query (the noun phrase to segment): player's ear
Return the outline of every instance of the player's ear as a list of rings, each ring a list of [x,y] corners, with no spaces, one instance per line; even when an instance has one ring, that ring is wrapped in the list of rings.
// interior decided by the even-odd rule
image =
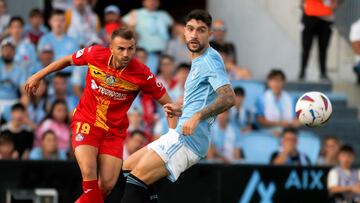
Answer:
[[[213,34],[213,32],[211,28],[208,28],[208,33],[210,38]]]
[[[114,52],[112,44],[110,41],[109,48],[112,54],[114,53],[113,50]]]

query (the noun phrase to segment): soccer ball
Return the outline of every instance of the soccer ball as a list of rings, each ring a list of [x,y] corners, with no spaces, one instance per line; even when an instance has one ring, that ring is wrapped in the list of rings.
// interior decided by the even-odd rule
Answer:
[[[332,113],[332,105],[330,101],[326,95],[320,92],[314,92],[308,92],[304,94],[300,97],[296,103],[296,115],[300,123],[309,127],[317,127],[322,125],[327,122],[330,118]]]

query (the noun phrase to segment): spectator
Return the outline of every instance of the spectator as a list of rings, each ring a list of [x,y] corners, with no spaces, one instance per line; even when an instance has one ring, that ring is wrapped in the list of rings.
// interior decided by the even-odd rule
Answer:
[[[144,123],[143,120],[143,113],[141,107],[135,106],[133,104],[129,110],[127,114],[128,114],[129,123],[128,132],[132,132],[136,130],[139,130],[144,131],[145,129]]]
[[[330,82],[326,70],[327,66],[326,63],[327,51],[332,31],[331,26],[333,22],[334,18],[334,10],[338,5],[339,0],[330,0],[326,1],[314,0],[304,0],[303,2],[304,12],[302,18],[302,23],[303,27],[302,32],[302,45],[301,68],[299,78],[300,80],[304,80],[306,76],[306,69],[313,40],[315,37],[318,39],[319,51],[320,77],[324,82]]]
[[[134,27],[138,35],[138,45],[144,48],[148,53],[148,59],[146,64],[150,67],[151,72],[156,73],[157,71],[159,59],[161,52],[165,51],[169,37],[168,29],[173,23],[173,19],[167,12],[162,10],[158,10],[160,4],[160,0],[142,0],[143,8],[137,9],[132,11],[124,17],[124,22],[128,25]]]
[[[120,9],[115,5],[108,5],[104,10],[104,28],[102,32],[103,37],[103,41],[107,42],[105,44],[106,46],[109,45],[109,44],[111,40],[111,34],[112,34],[114,30],[121,28],[123,26],[123,22],[122,22]]]
[[[13,141],[14,145],[14,149],[18,152],[19,158],[24,159],[28,159],[28,156],[33,144],[33,137],[34,139],[33,133],[29,126],[27,126],[25,122],[26,120],[26,111],[25,106],[19,103],[15,104],[11,107],[11,120],[2,126],[1,127],[1,135],[5,134],[10,136]]]
[[[269,88],[257,101],[257,113],[256,117],[259,124],[266,128],[270,131],[276,136],[280,134],[283,128],[288,127],[299,127],[300,125],[295,117],[293,100],[291,96],[283,89],[286,82],[286,77],[284,73],[280,70],[271,70],[267,78],[267,84]]]
[[[48,114],[38,127],[35,134],[35,140],[34,144],[37,148],[41,146],[41,142],[42,136],[45,132],[49,130],[53,130],[56,135],[58,143],[58,149],[61,150],[69,150],[70,139],[69,118],[68,111],[66,103],[62,100],[56,100],[52,105]]]
[[[175,75],[176,85],[171,89],[169,93],[174,102],[181,103],[182,103],[184,92],[185,83],[191,68],[191,66],[190,64],[182,63],[181,65],[180,63],[176,70]]]
[[[32,129],[36,129],[36,128],[45,117],[46,116],[47,102],[47,89],[48,85],[46,80],[42,79],[40,82],[39,87],[37,90],[36,94],[31,94],[28,105],[28,112],[29,118],[31,122],[30,126]]]
[[[54,101],[59,100],[64,100],[66,103],[67,107],[69,111],[69,115],[72,115],[72,113],[76,107],[78,103],[78,98],[72,95],[67,93],[68,82],[67,81],[67,76],[63,73],[56,73],[53,78],[52,80],[53,94],[49,93],[48,102],[49,105],[51,105]]]
[[[357,77],[357,83],[360,84],[360,19],[359,19],[351,25],[350,36],[350,40],[352,44],[352,48],[356,56],[355,61],[354,72],[356,73]]]
[[[49,23],[52,31],[42,36],[38,44],[38,50],[42,50],[44,46],[49,46],[49,44],[54,51],[54,60],[56,60],[67,55],[72,54],[77,51],[79,50],[78,42],[76,41],[72,38],[67,35],[65,31],[65,15],[64,11],[58,10],[53,10],[50,16]],[[71,74],[72,69],[68,67],[61,71],[69,75]]]
[[[42,46],[38,48],[38,54],[39,60],[35,65],[30,71],[30,75],[32,75],[39,71],[43,68],[50,64],[54,59],[54,50],[51,44],[43,44]],[[51,78],[50,76],[49,78]]]
[[[235,64],[233,59],[231,59],[227,53],[222,51],[219,51],[219,52],[223,59],[225,66],[226,70],[229,80],[239,80],[243,79],[244,80],[248,80],[252,79],[252,74],[250,70],[246,68],[238,66],[239,65]]]
[[[174,62],[176,66],[180,65],[182,63],[191,63],[191,61],[188,49],[185,40],[184,31],[185,23],[183,22],[176,22],[173,26],[172,32],[173,37],[169,42],[166,50],[165,53],[169,55],[174,57]]]
[[[244,88],[238,87],[234,89],[234,90],[236,97],[236,101],[235,106],[233,106],[230,110],[230,121],[243,133],[247,132],[252,130],[253,116],[250,110],[246,109],[243,105],[245,94]]]
[[[174,64],[174,60],[172,56],[168,55],[161,55],[160,57],[159,68],[158,72],[157,77],[161,83],[165,86],[166,90],[169,91],[173,89],[176,84],[176,81],[174,77],[174,71],[175,67]]]
[[[297,137],[298,131],[294,128],[285,128],[283,132],[283,135],[281,143],[281,148],[279,151],[275,152],[271,155],[271,164],[276,165],[287,165],[302,166],[306,166],[311,164],[311,162],[308,156],[302,152],[298,151],[297,148]]]
[[[48,29],[45,27],[44,22],[44,18],[43,14],[41,10],[34,8],[36,9],[32,9],[29,14],[29,23],[25,25],[24,30],[25,34],[33,44],[36,47],[38,43],[41,36],[48,32]]]
[[[10,135],[2,134],[0,137],[0,160],[17,160],[19,157],[19,155],[17,151],[15,150],[14,143]]]
[[[15,45],[10,41],[3,41],[1,44],[1,48],[0,71],[0,99],[5,100],[15,100],[19,98],[19,94],[24,96],[24,87],[26,80],[26,76],[24,68],[19,62],[14,61],[15,51]]]
[[[343,145],[339,151],[338,158],[338,162],[339,162],[338,166],[330,170],[327,181],[327,186],[328,190],[334,201],[332,202],[360,202],[360,183],[359,178],[360,174],[358,169],[352,169],[352,166],[355,159],[355,153],[353,148],[349,145]]]
[[[88,67],[86,66],[82,66],[84,67],[80,67],[74,68],[72,73],[70,81],[71,81],[73,95],[77,97],[78,99],[81,96],[84,90],[86,82],[86,76],[88,71]]]
[[[212,133],[212,139],[210,148],[208,154],[208,159],[216,159],[221,161],[225,163],[232,163],[244,159],[240,149],[241,143],[240,131],[233,125],[231,123],[229,119],[229,111],[226,111],[218,115],[217,119],[217,123],[213,125],[211,133]]]
[[[228,55],[230,60],[234,62],[236,65],[236,58],[237,58],[236,54],[236,50],[234,44],[230,42],[227,42],[226,39],[227,28],[224,21],[222,20],[215,20],[212,25],[213,35],[213,39],[214,40],[210,41],[211,48],[212,46],[215,50],[224,52]]]
[[[135,54],[135,56],[138,60],[144,64],[146,64],[147,58],[148,60],[148,55],[147,51],[143,48],[141,47],[137,47]]]
[[[143,147],[144,147],[147,141],[147,138],[145,133],[139,130],[134,130],[136,131],[133,131],[127,136],[124,144],[123,159],[124,160],[126,160],[129,156]]]
[[[10,21],[11,17],[7,12],[7,8],[6,1],[4,0],[0,0],[0,39],[1,39],[7,34],[7,30],[6,30]]]
[[[93,41],[98,38],[97,36],[100,30],[100,22],[97,15],[93,12],[91,7],[86,0],[73,0],[73,7],[67,9],[65,14],[66,16],[66,22],[67,34],[78,42],[81,47],[87,46],[89,41]]]
[[[14,60],[18,62],[23,64],[27,71],[34,65],[35,65],[37,60],[36,51],[34,46],[31,42],[29,38],[23,38],[24,34],[24,22],[22,18],[18,16],[16,16],[11,18],[9,24],[8,28],[10,36],[4,39],[3,41],[9,41],[15,45],[16,49],[15,48],[15,53]]]
[[[66,150],[59,150],[58,147],[57,139],[56,135],[53,131],[49,130],[45,132],[44,132],[42,136],[41,137],[41,145],[40,147],[36,147],[31,150],[29,158],[31,160],[66,160],[67,158],[66,154]]]
[[[320,165],[327,166],[333,166],[337,165],[338,154],[340,147],[340,141],[337,137],[333,136],[328,136],[324,139],[323,146],[320,156],[318,160],[318,164]]]

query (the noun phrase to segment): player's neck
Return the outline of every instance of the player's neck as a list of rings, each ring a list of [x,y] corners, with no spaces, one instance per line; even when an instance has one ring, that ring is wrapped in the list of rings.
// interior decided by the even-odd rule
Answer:
[[[207,43],[203,50],[202,50],[199,52],[191,52],[191,56],[192,60],[193,60],[199,57],[205,53],[208,49],[209,47],[209,43]]]
[[[117,70],[120,70],[126,67],[127,66],[123,66],[119,64],[121,63],[117,63],[115,59],[114,61],[114,57],[112,55],[110,62],[110,68]]]

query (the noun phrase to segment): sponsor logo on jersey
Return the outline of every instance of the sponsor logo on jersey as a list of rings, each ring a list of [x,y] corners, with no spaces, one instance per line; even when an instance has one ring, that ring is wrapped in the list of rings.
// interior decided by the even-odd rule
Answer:
[[[106,88],[96,84],[95,80],[91,80],[91,88],[96,91],[103,95],[110,97],[115,100],[125,100],[127,95],[127,94],[120,93],[112,90],[110,90]]]
[[[84,136],[83,135],[79,133],[79,134],[76,135],[75,140],[79,142],[80,140],[81,142],[84,138]]]

